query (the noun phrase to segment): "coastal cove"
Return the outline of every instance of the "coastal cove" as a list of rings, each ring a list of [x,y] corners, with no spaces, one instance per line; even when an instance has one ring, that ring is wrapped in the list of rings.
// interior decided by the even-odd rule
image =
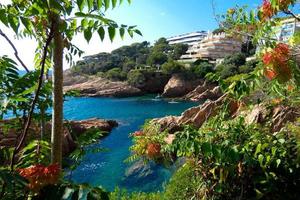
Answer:
[[[118,128],[113,129],[109,136],[94,144],[86,148],[93,148],[100,147],[108,150],[107,151],[98,153],[88,154],[84,157],[80,165],[73,173],[71,179],[76,183],[87,183],[96,186],[101,186],[108,191],[112,191],[117,187],[123,188],[129,191],[142,191],[149,192],[162,190],[165,182],[168,181],[172,174],[171,170],[155,165],[150,168],[143,168],[143,175],[139,174],[133,174],[137,171],[131,167],[132,163],[125,163],[124,161],[130,154],[129,148],[132,144],[132,139],[129,135],[135,131],[139,130],[146,120],[171,115],[179,115],[185,110],[191,107],[198,105],[198,103],[183,101],[175,102],[162,99],[157,99],[151,95],[146,96],[123,98],[96,98],[84,97],[68,98],[64,104],[64,115],[66,120],[82,120],[92,118],[111,119],[116,120],[119,124]]]

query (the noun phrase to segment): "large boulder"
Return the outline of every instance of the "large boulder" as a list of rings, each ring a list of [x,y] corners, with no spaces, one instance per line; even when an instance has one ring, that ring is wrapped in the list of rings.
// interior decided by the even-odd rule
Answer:
[[[110,132],[114,127],[118,126],[118,123],[116,121],[112,120],[106,120],[94,118],[91,119],[78,121],[68,121],[68,123],[73,132],[74,132],[79,135],[84,133],[85,132],[90,129],[97,129],[103,131]]]
[[[185,125],[191,125],[198,128],[202,126],[202,125],[207,119],[216,115],[219,107],[223,104],[225,99],[228,96],[225,94],[222,96],[217,100],[215,101],[208,101],[201,105],[194,107],[191,108],[182,113],[181,116],[168,116],[163,118],[153,119],[150,123],[159,124],[162,130],[166,130],[167,129],[169,133],[173,133],[179,130],[182,130],[182,126]],[[236,102],[232,100],[229,104],[229,114],[233,116],[238,110],[240,105]]]
[[[64,91],[67,92],[73,90],[79,91],[79,92],[81,96],[98,97],[121,97],[136,96],[144,94],[141,90],[128,84],[129,83],[118,81],[111,81],[104,78],[97,77],[93,76],[90,76],[88,80],[82,83],[78,83],[64,87]]]
[[[183,75],[179,74],[174,74],[168,82],[164,89],[164,91],[162,95],[164,97],[170,98],[181,97],[185,95],[196,88],[199,84],[203,82],[203,80],[195,79],[189,79]]]

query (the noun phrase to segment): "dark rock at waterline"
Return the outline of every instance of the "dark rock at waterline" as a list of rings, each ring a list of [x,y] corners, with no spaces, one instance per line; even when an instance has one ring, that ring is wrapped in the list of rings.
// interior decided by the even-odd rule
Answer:
[[[86,120],[78,121],[65,121],[64,124],[63,134],[62,147],[63,155],[66,156],[68,155],[77,148],[77,143],[76,138],[82,134],[88,134],[88,130],[97,130],[107,132],[106,136],[114,127],[118,126],[117,122],[113,120],[106,120],[94,118]],[[6,126],[15,124],[15,119],[10,119],[6,120],[0,120],[0,147],[13,147],[15,144],[21,129],[13,128],[7,130]],[[29,129],[28,137],[25,139],[25,144],[28,144],[32,140],[36,139],[40,139],[40,132],[41,132],[40,128],[37,123],[32,123]],[[51,132],[51,123],[47,123],[45,128],[45,132],[44,139],[50,142]],[[103,138],[103,135],[98,136]]]
[[[168,82],[171,76],[168,74],[167,74],[160,72],[143,72],[144,78],[145,76],[145,81],[136,87],[142,91],[146,93],[159,93],[159,94],[163,93],[165,86]]]
[[[159,179],[163,178],[163,175],[160,174],[158,169],[162,167],[151,162],[147,162],[146,164],[143,160],[139,160],[133,164],[126,170],[125,175],[121,183],[122,186],[127,187],[125,186],[136,187],[140,187],[140,184],[152,184]]]

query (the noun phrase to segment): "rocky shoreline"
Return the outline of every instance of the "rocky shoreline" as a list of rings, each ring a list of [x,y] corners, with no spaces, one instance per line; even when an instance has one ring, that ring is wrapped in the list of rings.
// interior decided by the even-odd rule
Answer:
[[[126,82],[117,81],[113,81],[103,78],[95,76],[91,76],[73,75],[66,73],[64,83],[64,92],[75,91],[79,92],[79,96],[92,97],[125,97],[140,96],[146,94],[153,93],[157,94],[158,93],[165,98],[173,98],[190,101],[196,101],[215,100],[219,98],[222,94],[221,90],[216,84],[208,82],[202,79],[190,79],[181,74],[175,74],[170,77],[167,77],[163,75],[156,75],[148,78],[145,83],[137,87],[132,86]]]
[[[63,156],[67,156],[71,153],[77,148],[78,144],[76,138],[83,134],[88,134],[89,130],[99,131],[100,135],[99,134],[99,139],[106,136],[110,133],[112,129],[118,126],[118,123],[114,120],[106,120],[94,118],[80,121],[64,121],[64,129],[62,142],[63,150]],[[10,119],[0,121],[0,148],[4,147],[13,147],[19,138],[17,132],[17,130],[12,128],[8,130],[3,130],[4,124],[7,125],[14,122]],[[36,124],[32,124],[30,128],[28,137],[25,143],[27,143],[33,139],[40,139],[40,128]],[[45,140],[50,141],[51,123],[47,123],[45,129]]]

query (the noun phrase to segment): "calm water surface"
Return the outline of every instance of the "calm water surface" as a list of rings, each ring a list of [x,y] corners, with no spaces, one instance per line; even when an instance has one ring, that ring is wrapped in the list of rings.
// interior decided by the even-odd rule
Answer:
[[[113,119],[118,121],[119,126],[112,131],[111,134],[100,142],[91,146],[91,148],[98,147],[109,148],[108,152],[95,153],[86,155],[81,164],[73,173],[72,179],[78,183],[88,183],[95,186],[101,185],[106,189],[112,191],[116,186],[124,188],[130,191],[156,191],[162,189],[163,184],[170,178],[171,174],[169,170],[159,166],[155,168],[155,175],[147,180],[138,181],[138,184],[124,181],[125,170],[131,165],[123,162],[130,154],[128,148],[133,144],[129,134],[139,129],[144,123],[146,119],[161,117],[168,115],[178,115],[186,109],[196,105],[195,103],[189,102],[170,102],[163,100],[159,100],[155,99],[151,96],[144,97],[124,98],[120,99],[108,98],[69,98],[64,105],[64,114],[66,119],[73,120],[79,120],[97,117],[105,119]]]

